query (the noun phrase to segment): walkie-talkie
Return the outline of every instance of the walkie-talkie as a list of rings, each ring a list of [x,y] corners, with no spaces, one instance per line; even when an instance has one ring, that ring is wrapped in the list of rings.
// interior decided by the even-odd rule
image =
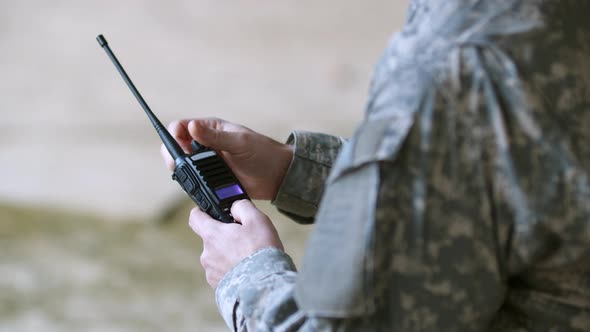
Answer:
[[[232,223],[236,222],[231,214],[230,209],[234,201],[249,198],[243,187],[222,158],[213,150],[203,146],[196,141],[192,142],[191,146],[193,150],[191,154],[187,155],[151,110],[111,50],[105,38],[99,34],[97,41],[107,54],[144,110],[160,137],[175,162],[175,167],[172,179],[178,182],[183,189],[196,204],[205,212],[215,219],[225,223]]]

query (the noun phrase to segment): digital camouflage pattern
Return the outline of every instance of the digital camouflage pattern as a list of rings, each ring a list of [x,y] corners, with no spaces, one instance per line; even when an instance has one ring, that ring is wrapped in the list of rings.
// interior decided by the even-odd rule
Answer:
[[[273,248],[263,249],[239,264],[222,280],[216,292],[219,309],[231,329],[238,331],[590,331],[590,72],[590,0],[413,0],[408,23],[394,38],[376,69],[365,119],[348,144],[338,138],[302,132],[294,133],[295,158],[274,204],[302,222],[316,222],[299,274],[286,254]]]

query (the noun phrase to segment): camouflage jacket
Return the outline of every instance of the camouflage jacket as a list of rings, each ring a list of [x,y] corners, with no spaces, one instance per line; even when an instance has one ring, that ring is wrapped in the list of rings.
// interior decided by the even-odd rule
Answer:
[[[295,147],[294,159],[274,204],[296,220],[315,224],[299,274],[287,254],[268,247],[242,261],[224,277],[216,291],[219,310],[230,328],[237,331],[590,331],[590,18],[590,0],[417,0],[412,2],[407,25],[395,36],[376,69],[364,120],[350,141],[321,134],[295,132],[289,140]]]

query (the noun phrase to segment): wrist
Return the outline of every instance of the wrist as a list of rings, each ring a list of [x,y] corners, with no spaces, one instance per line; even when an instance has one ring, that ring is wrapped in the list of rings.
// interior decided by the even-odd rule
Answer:
[[[292,163],[294,155],[294,149],[293,145],[289,144],[285,144],[281,143],[281,147],[278,150],[278,155],[276,159],[278,163],[276,167],[277,172],[275,176],[272,192],[269,199],[274,200]]]

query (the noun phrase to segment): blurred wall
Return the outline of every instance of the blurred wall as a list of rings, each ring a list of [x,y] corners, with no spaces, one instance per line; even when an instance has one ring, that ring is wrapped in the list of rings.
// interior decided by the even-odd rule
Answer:
[[[243,124],[283,141],[292,129],[306,129],[348,136],[361,118],[371,69],[391,35],[404,20],[406,1],[295,0],[223,1],[218,0],[146,1],[75,1],[5,0],[0,4],[0,201],[74,209],[109,217],[150,217],[182,194],[159,159],[159,140],[137,103],[95,40],[96,34],[103,33],[153,110],[167,123],[177,118],[215,116]]]

